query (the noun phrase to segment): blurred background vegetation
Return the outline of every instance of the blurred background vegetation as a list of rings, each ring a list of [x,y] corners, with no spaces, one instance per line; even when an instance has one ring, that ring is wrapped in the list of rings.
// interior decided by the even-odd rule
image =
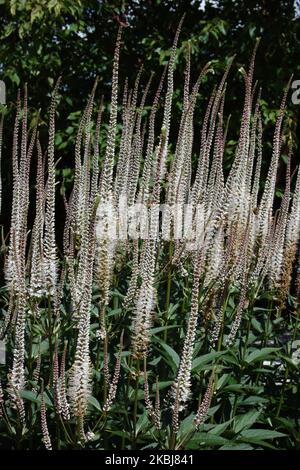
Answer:
[[[164,66],[168,60],[175,31],[182,14],[186,13],[178,51],[173,112],[178,114],[178,127],[182,100],[183,76],[187,43],[190,44],[192,56],[192,77],[195,78],[205,63],[210,59],[214,70],[203,83],[200,93],[195,136],[199,135],[205,107],[214,86],[219,80],[230,57],[236,55],[229,81],[224,115],[231,116],[227,143],[225,164],[230,165],[238,136],[244,89],[241,68],[247,66],[257,37],[261,37],[256,63],[255,77],[262,88],[261,103],[264,121],[264,163],[267,168],[274,125],[284,87],[293,73],[295,79],[300,79],[300,18],[297,13],[300,8],[294,0],[181,0],[173,1],[149,0],[111,1],[89,0],[0,0],[0,79],[5,81],[7,90],[7,102],[2,169],[4,190],[3,199],[4,208],[10,206],[11,170],[10,166],[13,123],[18,88],[28,84],[31,127],[35,124],[40,109],[40,131],[46,150],[47,116],[52,87],[59,76],[62,75],[61,95],[57,113],[57,133],[56,138],[58,166],[58,180],[67,186],[72,177],[74,143],[80,115],[96,76],[100,78],[98,96],[104,95],[104,102],[109,103],[111,68],[118,23],[128,24],[124,31],[121,58],[121,84],[127,76],[132,87],[140,65],[144,66],[142,81],[145,86],[151,70],[155,73],[155,82],[159,81]],[[295,149],[294,166],[299,160],[298,148],[300,105],[293,104],[289,98],[285,135],[292,135]],[[283,147],[282,171],[279,170],[279,189],[281,174],[284,178],[284,161],[285,151]],[[58,201],[59,207],[63,210],[62,202]],[[173,128],[171,132],[176,133],[179,129]],[[9,209],[3,217],[9,217]],[[120,103],[122,94],[120,87]]]

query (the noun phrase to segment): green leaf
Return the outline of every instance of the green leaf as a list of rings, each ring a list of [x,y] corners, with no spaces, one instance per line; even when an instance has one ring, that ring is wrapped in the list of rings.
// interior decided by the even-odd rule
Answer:
[[[218,390],[222,388],[222,387],[226,385],[229,380],[231,376],[230,374],[223,374],[218,380],[216,387],[216,390]]]
[[[153,334],[154,334],[164,331],[168,329],[178,328],[180,326],[178,325],[174,325],[170,326],[166,326],[158,327],[150,329],[150,333]]]
[[[268,402],[268,399],[262,397],[256,396],[249,396],[244,400],[239,403],[242,406],[259,404],[260,403],[264,403]]]
[[[143,430],[149,423],[147,411],[144,411],[143,415],[140,416],[136,424],[136,436],[138,435],[140,431],[144,431]]]
[[[226,386],[222,389],[222,393],[224,391],[243,392],[244,388],[244,386],[243,384],[239,384],[235,383],[237,384],[230,384]]]
[[[43,341],[40,344],[36,343],[35,342],[32,346],[32,356],[35,358],[37,358],[39,354],[39,350],[41,354],[42,355],[49,350],[49,343],[48,339]]]
[[[260,321],[259,323],[254,317],[251,319],[251,323],[252,325],[255,329],[257,331],[260,333],[264,332],[263,331]]]
[[[277,348],[267,347],[265,348],[253,350],[246,358],[246,362],[250,364],[251,363],[255,362],[260,361],[270,356],[275,352],[279,350],[281,348]]]
[[[249,444],[243,443],[239,443],[233,442],[220,447],[219,451],[220,450],[253,450],[253,447]]]
[[[170,346],[165,343],[161,339],[156,337],[157,336],[153,336],[153,339],[159,343],[160,343],[166,354],[164,356],[167,362],[170,366],[171,367],[173,372],[174,372],[175,374],[178,369],[180,361],[180,358],[176,351]]]
[[[116,308],[118,309],[112,309],[112,310],[108,312],[107,316],[109,317],[117,315],[120,315],[122,313],[122,309],[120,308]]]
[[[92,396],[91,395],[88,399],[88,403],[99,411],[101,412],[102,410],[100,404],[96,398]]]
[[[223,423],[219,424],[215,426],[211,429],[209,431],[210,434],[219,435],[221,435],[228,427],[232,421],[232,419],[229,420]]]
[[[281,417],[279,418],[275,418],[275,422],[280,424],[286,429],[292,432],[295,432],[296,425],[295,420],[293,420]]]
[[[263,392],[264,388],[262,386],[258,386],[247,384],[239,384],[235,383],[237,384],[228,385],[221,391],[234,391],[239,392],[248,391],[251,393],[255,393],[259,394]]]
[[[210,417],[212,417],[220,407],[221,405],[219,404],[215,406],[210,408],[208,411],[207,415]]]
[[[286,434],[277,431],[265,429],[250,429],[242,431],[241,436],[245,439],[250,439],[253,441],[259,441],[273,439],[286,436]]]
[[[193,372],[202,370],[203,367],[214,360],[215,359],[225,354],[225,352],[224,351],[216,352],[218,351],[214,351],[212,352],[199,357],[195,358],[192,363],[192,370]]]
[[[19,392],[21,397],[34,403],[39,404],[41,403],[41,399],[40,395],[36,392],[31,391],[27,390],[22,390]]]
[[[173,384],[173,381],[160,381],[159,383],[158,381],[158,386],[159,390],[161,390],[165,388],[166,388],[172,384]],[[152,391],[155,392],[156,390],[156,386],[155,382],[152,386]]]
[[[211,434],[209,433],[198,433],[197,435],[186,444],[186,449],[197,449],[201,448],[201,446],[205,445],[209,447],[218,446],[220,446],[228,443],[228,440],[220,436]]]
[[[188,416],[181,422],[180,427],[178,431],[178,435],[182,437],[184,437],[187,432],[191,430],[194,426],[193,425],[193,421],[195,417],[195,413],[193,413]]]
[[[261,412],[259,409],[259,411],[255,410],[250,410],[250,411],[243,415],[236,416],[234,422],[234,430],[237,434],[238,433],[244,429],[246,428],[250,428],[256,421],[259,416],[260,416]]]
[[[28,390],[22,390],[19,392],[21,397],[32,402],[40,405],[41,403],[41,395],[34,391]],[[47,395],[47,393],[44,393],[44,396],[45,404],[49,406],[49,407],[53,407],[53,405],[51,401]]]
[[[240,366],[240,362],[239,358],[234,355],[233,356],[233,352],[230,356],[229,354],[224,355],[222,359],[224,363],[231,364],[233,364],[237,366]]]

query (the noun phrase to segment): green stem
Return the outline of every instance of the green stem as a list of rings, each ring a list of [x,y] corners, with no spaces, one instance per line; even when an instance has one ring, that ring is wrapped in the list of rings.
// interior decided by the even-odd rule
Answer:
[[[49,377],[49,382],[51,383],[52,378],[53,374],[53,356],[52,337],[52,330],[51,311],[51,299],[49,294],[48,296],[48,307],[47,311],[48,325],[48,337],[49,347],[50,361],[49,359],[50,364]]]
[[[166,301],[165,305],[164,326],[168,326],[168,317],[170,302],[171,294],[172,274],[172,266],[173,246],[173,242],[170,241],[169,246],[169,262],[170,264],[168,272],[167,281]],[[168,331],[166,328],[164,331],[164,340],[165,344],[167,341],[167,337]]]
[[[284,396],[284,394],[286,386],[288,375],[289,369],[287,364],[284,377],[284,382],[283,382],[281,390],[279,403],[276,414],[276,417],[279,417],[280,415],[281,410],[283,402]]]
[[[228,293],[227,294],[226,299],[222,307],[221,330],[219,336],[217,348],[217,351],[220,352],[222,347],[223,340],[224,326],[224,320],[225,314],[227,307],[228,302],[230,297],[230,289],[228,289]]]
[[[169,450],[175,450],[176,444],[177,433],[173,430],[171,432],[170,445]]]
[[[134,426],[133,429],[134,432],[133,445],[134,450],[136,447],[136,442],[137,438],[136,431],[137,418],[138,400],[139,381],[140,373],[140,361],[141,360],[137,359],[136,374],[136,378],[135,391],[134,400],[133,419]]]

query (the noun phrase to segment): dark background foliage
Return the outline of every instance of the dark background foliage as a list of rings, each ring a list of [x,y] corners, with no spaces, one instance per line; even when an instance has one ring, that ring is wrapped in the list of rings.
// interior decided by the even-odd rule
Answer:
[[[59,76],[63,79],[57,118],[57,137],[58,179],[67,185],[72,176],[70,169],[73,165],[73,148],[79,117],[97,75],[100,80],[98,96],[104,95],[105,101],[109,102],[111,67],[117,29],[120,22],[128,24],[124,31],[121,58],[121,84],[127,76],[131,87],[140,66],[145,65],[141,83],[145,84],[151,71],[155,73],[153,93],[169,56],[173,38],[181,16],[186,13],[181,35],[175,83],[174,105],[173,112],[179,115],[181,109],[184,60],[188,41],[191,47],[193,76],[194,80],[206,61],[211,60],[214,71],[203,84],[200,93],[198,119],[196,123],[196,137],[208,98],[224,70],[229,58],[236,55],[230,76],[225,108],[225,114],[231,116],[226,152],[227,166],[231,163],[239,130],[242,98],[244,91],[242,75],[238,69],[247,66],[257,36],[262,38],[257,55],[255,76],[262,91],[262,106],[265,130],[265,143],[264,164],[268,163],[274,124],[284,87],[292,73],[295,79],[300,78],[300,20],[297,16],[297,4],[292,0],[209,0],[205,2],[197,0],[162,1],[158,0],[131,1],[29,0],[0,0],[0,79],[5,81],[7,88],[7,105],[2,170],[4,182],[4,207],[10,208],[11,171],[10,164],[12,132],[17,90],[28,82],[31,126],[35,124],[39,108],[41,112],[40,131],[45,150],[47,145],[47,115],[52,87]],[[295,154],[294,165],[299,161],[298,142],[300,105],[294,105],[289,99],[285,134],[294,136]],[[284,162],[278,181],[284,173]],[[9,209],[3,217],[9,217]],[[178,128],[171,131],[176,134]]]

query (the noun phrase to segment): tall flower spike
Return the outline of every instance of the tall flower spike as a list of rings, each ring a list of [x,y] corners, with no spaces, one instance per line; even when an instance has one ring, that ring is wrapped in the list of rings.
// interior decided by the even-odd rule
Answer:
[[[26,207],[26,197],[28,196],[28,192],[26,186],[26,180],[29,175],[29,163],[27,157],[27,141],[28,137],[27,126],[28,99],[27,88],[27,84],[25,84],[24,89],[23,110],[22,125],[22,129],[20,155],[20,186],[22,189],[20,193],[20,208]],[[28,167],[26,166],[28,161]]]
[[[91,215],[88,232],[89,236],[89,250],[87,253],[86,271],[85,281],[82,292],[82,298],[80,304],[80,316],[78,324],[78,334],[75,355],[75,359],[70,372],[69,395],[73,414],[78,418],[81,423],[85,415],[88,401],[91,391],[91,369],[89,349],[90,314],[91,307],[93,264],[95,253],[95,207]]]
[[[147,365],[146,356],[144,356],[144,394],[146,407],[148,414],[156,429],[160,429],[161,428],[160,417],[160,403],[159,388],[158,377],[156,377],[156,390],[155,409],[153,406],[150,398],[149,391],[149,387],[147,369]]]
[[[122,331],[120,339],[120,342],[119,351],[115,367],[115,369],[112,380],[110,384],[108,396],[106,401],[103,407],[103,412],[108,412],[116,396],[118,383],[120,374],[121,364],[123,345],[123,343],[124,331]]]
[[[203,190],[202,186],[204,167],[207,164],[206,159],[205,147],[206,143],[208,130],[209,120],[211,114],[211,110],[214,102],[216,93],[216,89],[214,89],[210,97],[206,110],[203,122],[201,133],[201,138],[200,151],[198,159],[198,164],[197,166],[195,179],[192,187],[191,196],[191,201],[194,206],[198,202],[201,195],[201,190]]]
[[[113,63],[112,84],[111,101],[110,117],[107,138],[102,180],[102,188],[103,194],[108,195],[109,192],[112,191],[112,185],[113,171],[115,152],[115,140],[116,136],[117,116],[118,94],[118,82],[119,62],[119,58],[121,42],[122,30],[121,26],[118,31]]]
[[[55,234],[55,163],[54,159],[55,153],[55,124],[56,102],[57,95],[61,79],[59,78],[54,88],[52,96],[50,108],[49,129],[49,136],[47,157],[48,169],[48,176],[46,194],[45,228],[44,248],[45,262],[46,287],[49,293],[55,297],[56,292],[57,270],[57,260]]]
[[[166,66],[161,77],[158,88],[155,95],[151,108],[150,116],[149,121],[149,127],[147,143],[146,154],[143,169],[140,186],[140,191],[136,201],[146,203],[150,196],[150,184],[151,172],[153,161],[154,146],[155,136],[155,120],[158,107],[159,100],[166,74],[167,70],[167,66]]]
[[[280,288],[284,259],[284,252],[285,236],[287,228],[288,213],[290,200],[290,168],[291,150],[290,150],[288,158],[286,174],[286,185],[284,194],[281,205],[279,214],[277,219],[277,223],[275,229],[273,247],[273,253],[270,260],[269,271],[269,276],[271,287]]]
[[[131,178],[130,171],[130,166],[132,158],[132,154],[134,154],[134,145],[136,140],[136,136],[134,136],[134,129],[136,124],[137,112],[137,102],[139,85],[143,67],[141,67],[136,78],[133,91],[130,91],[127,104],[125,106],[125,111],[123,119],[124,126],[122,132],[121,140],[123,145],[120,149],[119,157],[118,159],[116,175],[114,187],[116,201],[121,195],[123,196],[127,195],[129,188]]]
[[[123,307],[126,311],[132,303],[134,303],[135,298],[138,287],[139,267],[139,241],[137,240],[133,240],[133,254],[132,269],[129,287],[127,291],[126,295],[123,301]]]
[[[50,436],[47,423],[46,409],[44,393],[44,386],[42,382],[41,397],[41,428],[43,437],[43,441],[46,449],[48,451],[52,450],[52,445]]]
[[[90,158],[91,136],[91,121],[95,94],[98,83],[98,79],[96,79],[94,84],[85,109],[84,114],[83,138],[84,142],[83,151],[83,161],[81,165],[81,155],[80,158],[80,171],[77,200],[76,215],[76,222],[75,226],[77,230],[78,242],[78,247],[81,247],[81,239],[83,236],[84,227],[86,215],[96,201],[91,201],[90,190],[91,186],[90,169]]]
[[[75,237],[76,243],[81,236],[81,232],[82,228],[81,226],[82,204],[82,197],[80,197],[80,193],[82,190],[82,164],[81,151],[84,129],[86,125],[87,117],[88,113],[91,112],[91,99],[93,99],[93,91],[92,91],[80,120],[75,142],[75,165],[74,180],[73,189],[69,200],[68,221],[67,228],[72,227],[73,233],[70,234],[71,238]]]
[[[100,185],[101,203],[98,207],[96,227],[95,275],[96,282],[99,286],[101,294],[100,309],[100,336],[103,340],[106,335],[105,316],[106,307],[109,301],[109,291],[112,273],[114,266],[114,257],[116,245],[114,237],[110,234],[110,228],[114,225],[110,222],[115,216],[111,214],[114,210],[113,183],[113,172],[115,153],[115,145],[117,121],[118,89],[118,80],[119,60],[122,30],[121,26],[118,31],[117,39],[114,57],[113,68],[111,102],[110,117],[103,168],[100,180]]]
[[[39,297],[46,292],[44,286],[45,285],[44,246],[43,234],[44,222],[45,198],[44,177],[44,170],[41,145],[40,146],[39,137],[37,134],[37,154],[38,160],[37,164],[36,191],[37,192],[36,199],[36,214],[33,228],[31,244],[32,242],[31,258],[30,281],[30,287],[29,291],[32,296]]]
[[[25,384],[25,367],[24,363],[25,357],[25,337],[26,315],[26,296],[25,273],[25,240],[22,240],[22,236],[25,238],[26,228],[24,228],[25,220],[23,216],[24,207],[19,207],[21,189],[25,190],[21,185],[26,183],[19,178],[18,149],[18,120],[20,109],[20,97],[18,94],[18,100],[17,113],[14,132],[14,138],[13,161],[15,180],[13,190],[12,222],[11,228],[10,241],[9,264],[8,268],[10,269],[9,275],[11,281],[10,296],[14,296],[13,304],[14,312],[13,316],[16,320],[14,340],[13,363],[11,372],[9,378],[9,391],[12,399],[18,411],[21,421],[25,422],[25,413],[23,401],[20,395],[19,391],[23,389]]]
[[[202,401],[201,402],[194,420],[194,424],[197,430],[199,428],[204,421],[206,417],[209,410],[213,395],[214,391],[215,381],[215,375],[213,370],[210,377],[209,382],[209,383]]]
[[[132,333],[132,347],[134,356],[141,359],[147,352],[150,339],[150,331],[152,324],[152,314],[154,306],[155,295],[154,282],[157,243],[153,240],[146,240],[146,246],[144,258],[141,266],[142,274],[141,272],[142,282],[136,297],[136,304],[134,310],[134,315],[132,325],[133,330]]]
[[[150,398],[149,391],[148,374],[147,371],[147,359],[145,355],[144,358],[144,393],[145,403],[148,414],[152,421],[155,414],[153,406]]]
[[[231,346],[234,342],[238,329],[241,323],[243,310],[246,308],[247,302],[247,292],[248,288],[247,275],[245,274],[242,282],[242,289],[240,295],[240,297],[235,316],[234,321],[232,325],[230,333],[226,341],[227,346]],[[245,272],[246,274],[246,269],[245,267]]]
[[[19,292],[18,296],[17,307],[17,321],[15,337],[15,346],[13,358],[13,364],[11,378],[11,382],[13,389],[18,390],[23,390],[25,383],[24,356],[25,352],[25,308],[26,302],[24,293]]]
[[[16,256],[14,252],[15,248],[19,244],[20,208],[19,204],[20,192],[19,165],[18,157],[19,143],[19,121],[21,110],[21,101],[20,90],[18,90],[16,112],[13,135],[12,156],[13,182],[12,200],[11,223],[11,227],[14,228],[15,238],[16,242],[14,244],[12,234],[10,235],[9,249],[5,267],[5,278],[10,287],[13,286],[17,291],[18,285],[14,283],[15,273],[14,257]]]
[[[124,174],[128,159],[128,148],[131,144],[131,131],[130,133],[132,127],[131,122],[131,103],[132,91],[130,90],[128,96],[128,79],[126,76],[124,87],[122,105],[122,129],[120,141],[120,145],[116,171],[116,175],[114,181],[114,193],[117,200],[122,189],[122,182]],[[103,186],[102,185],[100,180],[99,187]]]
[[[224,304],[226,293],[226,287],[224,287],[221,291],[215,305],[215,320],[213,328],[211,334],[211,340],[210,340],[213,347],[214,347],[217,342],[219,338],[220,333],[223,321],[223,314]]]
[[[296,288],[296,293],[298,306],[298,310],[300,314],[300,250],[299,248],[298,253],[299,251],[297,264],[298,266],[297,271]]]
[[[256,209],[258,204],[258,199],[259,187],[261,170],[262,158],[262,120],[261,113],[258,113],[258,124],[257,145],[257,157],[255,171],[253,184],[252,189],[252,206],[255,210]]]
[[[160,399],[159,384],[158,375],[156,378],[156,389],[155,406],[155,410],[154,423],[157,429],[161,429],[161,421],[160,417],[161,413],[160,406]]]
[[[134,204],[138,182],[139,175],[140,165],[142,154],[142,116],[146,100],[152,80],[154,74],[151,74],[144,91],[138,110],[138,115],[137,119],[132,151],[130,157],[129,170],[130,178],[128,182],[128,205]]]
[[[41,366],[41,358],[40,345],[39,347],[39,351],[36,363],[36,365],[35,369],[33,373],[33,380],[37,383],[39,382]],[[36,391],[36,388],[35,389]]]
[[[56,411],[60,415],[62,411],[60,400],[60,395],[59,390],[60,386],[59,381],[59,373],[58,352],[58,348],[57,343],[56,341],[55,348],[53,362],[53,383],[54,395]]]
[[[1,380],[0,381],[0,417],[4,416],[3,415],[4,398],[4,395],[2,387]]]
[[[259,240],[263,239],[268,231],[268,226],[269,216],[272,210],[275,191],[276,178],[278,162],[280,154],[282,139],[281,130],[285,112],[287,95],[291,82],[291,78],[284,92],[280,107],[279,115],[276,122],[273,140],[273,145],[272,158],[267,177],[265,182],[264,189],[259,208],[259,214],[258,212],[259,222],[257,232],[258,241]]]
[[[228,64],[218,87],[215,93],[213,93],[211,98],[209,101],[208,106],[203,125],[201,136],[201,144],[197,170],[192,192],[192,201],[194,205],[205,197],[205,188],[206,188],[209,171],[209,156],[215,131],[215,126],[220,104],[221,101],[226,80],[233,62],[233,57]]]
[[[4,338],[7,334],[10,328],[14,325],[16,317],[15,302],[16,298],[15,300],[14,290],[10,288],[9,297],[9,302],[8,309],[5,316],[3,325],[2,326],[0,330],[0,340],[3,340]]]
[[[183,110],[177,142],[174,159],[171,170],[169,174],[169,186],[167,200],[170,205],[182,199],[184,203],[189,190],[190,180],[189,182],[191,160],[193,137],[193,116],[199,89],[202,80],[209,70],[210,63],[207,63],[201,71],[196,82],[193,87],[191,94],[186,100]]]
[[[109,369],[108,362],[109,364],[108,345],[108,338],[109,337],[105,336],[104,341],[104,351],[103,366],[103,370],[104,380],[107,386],[110,384],[110,378]]]
[[[68,420],[70,419],[70,416],[69,405],[67,401],[65,384],[66,380],[65,375],[66,355],[67,351],[67,341],[65,341],[65,343],[62,357],[61,362],[60,370],[59,385],[59,399],[61,408],[61,412],[63,419]]]
[[[291,210],[289,215],[285,234],[284,247],[283,261],[281,279],[279,283],[279,294],[278,296],[282,306],[284,305],[284,302],[288,293],[292,279],[292,273],[299,245],[300,233],[300,171],[298,166],[298,171],[292,202]]]
[[[77,213],[75,226],[78,231],[75,236],[78,236],[77,245],[79,261],[76,276],[76,293],[73,297],[76,303],[76,296],[80,300],[88,270],[87,269],[90,233],[89,235],[91,214],[92,214],[95,201],[92,203],[90,195],[90,188],[91,184],[90,173],[90,154],[91,124],[91,118],[95,92],[97,85],[97,80],[96,80],[85,110],[86,119],[85,124],[85,132],[84,153],[83,162],[80,174],[80,181],[78,191],[78,196]],[[79,305],[77,305],[77,309],[79,309]]]
[[[161,166],[160,171],[161,177],[164,177],[166,168],[167,148],[168,150],[170,128],[173,93],[174,83],[174,73],[177,45],[179,36],[185,15],[183,15],[181,19],[177,28],[172,48],[171,55],[168,66],[167,89],[165,101],[163,121],[162,127],[165,131],[164,140],[160,142],[163,143],[162,154],[160,165]]]
[[[100,133],[102,121],[103,109],[104,108],[103,101],[103,97],[102,95],[97,117],[95,133],[93,148],[94,146],[93,161],[93,172],[91,186],[91,193],[90,198],[91,208],[95,203],[96,198],[99,180],[99,151]]]
[[[173,386],[173,398],[178,401],[178,411],[184,408],[189,398],[191,386],[191,379],[192,361],[195,343],[197,326],[199,311],[199,286],[203,265],[203,254],[201,250],[197,255],[197,256],[194,266],[194,271],[192,292],[191,305],[191,309],[188,321],[188,326],[183,348],[179,367],[176,380]]]

